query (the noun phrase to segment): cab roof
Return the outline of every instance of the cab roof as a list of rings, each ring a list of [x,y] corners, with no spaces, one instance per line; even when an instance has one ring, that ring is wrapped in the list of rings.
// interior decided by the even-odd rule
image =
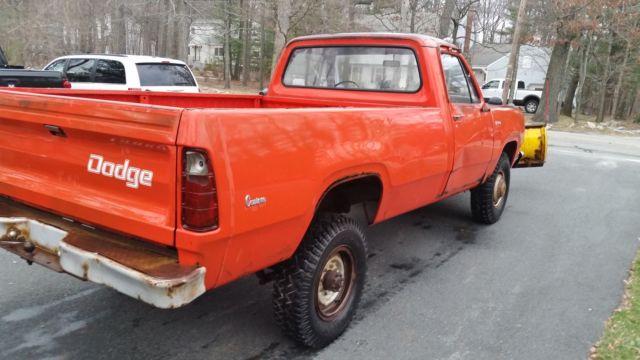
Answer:
[[[438,38],[422,34],[402,33],[376,32],[364,32],[360,33],[348,33],[326,34],[303,36],[295,38],[289,41],[288,46],[296,42],[305,41],[333,40],[350,39],[386,39],[409,40],[415,42],[420,46],[431,47],[439,47],[444,46],[453,49],[459,50],[459,48],[455,45]]]

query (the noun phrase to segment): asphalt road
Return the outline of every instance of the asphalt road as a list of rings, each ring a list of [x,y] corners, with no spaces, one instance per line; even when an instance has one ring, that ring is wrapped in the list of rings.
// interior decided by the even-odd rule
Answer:
[[[259,286],[252,276],[208,293],[187,307],[176,310],[157,310],[109,289],[26,264],[9,253],[0,252],[0,358],[11,359],[200,359],[279,359],[584,359],[593,343],[600,337],[604,322],[620,302],[627,272],[640,241],[640,138],[603,137],[551,132],[549,161],[544,168],[513,170],[508,204],[500,222],[492,226],[480,226],[471,222],[468,193],[402,216],[368,229],[370,253],[368,283],[356,320],[341,338],[319,353],[301,349],[282,336],[272,320],[270,305],[270,286]]]

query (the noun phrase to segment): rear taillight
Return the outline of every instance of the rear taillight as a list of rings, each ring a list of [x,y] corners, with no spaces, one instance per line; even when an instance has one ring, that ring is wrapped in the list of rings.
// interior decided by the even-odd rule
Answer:
[[[70,88],[72,87],[71,83],[67,80],[65,80],[67,79],[63,80],[63,88]]]
[[[212,166],[206,152],[202,150],[190,149],[183,150],[182,189],[182,224],[184,228],[194,231],[205,231],[212,230],[218,227],[218,205],[216,185]]]

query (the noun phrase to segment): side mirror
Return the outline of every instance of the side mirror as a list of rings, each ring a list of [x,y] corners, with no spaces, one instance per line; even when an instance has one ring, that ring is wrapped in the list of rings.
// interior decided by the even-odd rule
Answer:
[[[269,88],[266,88],[262,89],[260,92],[259,90],[259,95],[263,96],[267,95],[268,89]]]
[[[490,97],[486,102],[491,105],[503,105],[501,98],[497,97]]]

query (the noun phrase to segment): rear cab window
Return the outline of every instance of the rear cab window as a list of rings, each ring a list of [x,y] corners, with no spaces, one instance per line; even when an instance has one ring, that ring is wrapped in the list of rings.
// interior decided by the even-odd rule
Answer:
[[[363,46],[335,46],[325,47],[303,47],[294,49],[291,54],[281,82],[288,87],[294,87],[328,89],[342,89],[366,91],[395,92],[401,92],[414,93],[420,90],[422,84],[416,55],[412,49],[399,47]]]
[[[186,65],[170,63],[138,63],[136,65],[138,72],[141,86],[184,86],[195,87],[196,85],[194,78]]]

